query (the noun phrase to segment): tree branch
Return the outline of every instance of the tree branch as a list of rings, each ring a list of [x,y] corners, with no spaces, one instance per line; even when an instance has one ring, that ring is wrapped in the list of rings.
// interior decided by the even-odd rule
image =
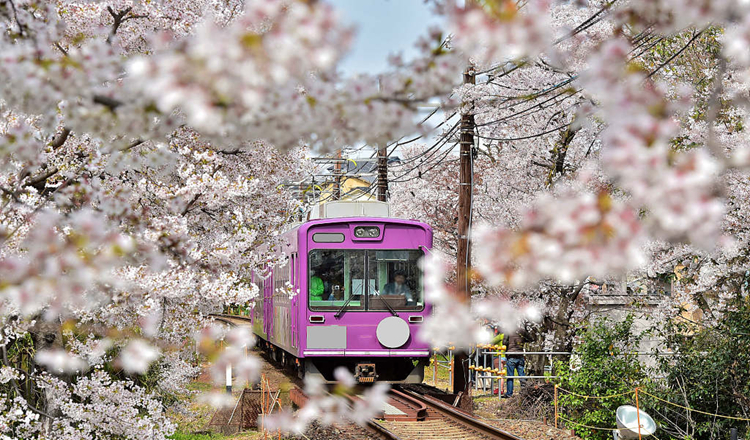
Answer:
[[[114,112],[115,109],[123,104],[121,101],[102,95],[95,95],[93,98],[93,102],[99,104],[103,105],[107,107]]]
[[[582,290],[584,286],[590,284],[590,281],[584,281],[576,287],[571,298],[571,303],[574,303]]]
[[[7,0],[10,5],[13,12],[14,21],[15,20],[19,30],[19,34],[24,37],[24,31],[22,23],[18,20],[17,10],[13,1],[14,0]]]
[[[181,213],[183,216],[187,214],[191,208],[201,195],[201,193],[198,193],[191,199]]]
[[[144,143],[146,141],[142,139],[137,139],[133,142],[120,150],[124,152],[127,151],[128,151]]]
[[[654,70],[647,75],[647,78],[650,78],[678,57],[705,31],[705,28],[697,33],[678,51],[663,63],[661,64]]]
[[[111,7],[112,6],[107,6],[107,10],[113,18],[114,22],[112,28],[106,42],[111,45],[112,40],[116,34],[120,26],[124,20],[122,19],[132,10],[132,6],[128,7],[121,11],[116,13]]]
[[[47,170],[37,175],[30,178],[24,185],[33,187],[41,192],[45,189],[47,179],[54,175],[59,171],[58,167],[54,166]]]
[[[54,138],[50,144],[51,147],[56,150],[64,144],[69,136],[71,130],[64,126],[62,131],[58,136]]]
[[[214,150],[218,153],[226,155],[237,155],[241,153],[243,151],[238,148],[231,150],[220,150],[222,149]]]
[[[128,15],[132,10],[132,6],[128,7],[121,11],[116,13],[110,6],[107,6],[107,10],[113,18],[114,22],[110,33],[106,41],[109,44],[111,44],[112,40],[116,34],[119,28],[125,21],[133,19],[147,18],[147,15]]]
[[[33,412],[39,415],[52,419],[56,418],[49,414],[35,407],[28,399],[24,398],[24,400],[28,408]],[[0,346],[0,352],[2,356],[1,360],[3,364],[17,370],[17,368],[11,366],[9,361],[8,361],[6,349],[5,345]],[[23,398],[23,394],[21,389],[16,380],[17,379],[10,379],[11,384],[17,393],[19,397]],[[28,372],[24,372],[30,378],[32,377]]]
[[[57,42],[55,42],[55,47],[59,49],[63,54],[63,55],[67,56],[68,54],[67,50],[66,50]]]

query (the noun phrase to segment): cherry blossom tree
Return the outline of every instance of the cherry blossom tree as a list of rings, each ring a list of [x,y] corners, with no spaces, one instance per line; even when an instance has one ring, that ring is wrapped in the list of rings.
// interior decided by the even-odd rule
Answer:
[[[355,34],[324,1],[266,0],[217,2],[169,0],[156,1],[0,0],[0,350],[0,425],[5,436],[87,438],[93,435],[164,438],[174,429],[165,419],[159,396],[181,388],[195,370],[195,344],[218,364],[241,363],[244,379],[251,380],[257,366],[237,355],[253,338],[242,332],[221,333],[206,317],[227,302],[248,300],[255,292],[246,279],[250,268],[267,258],[258,251],[292,215],[297,205],[278,185],[298,175],[305,147],[319,150],[362,142],[381,146],[408,134],[427,131],[418,119],[420,104],[439,102],[442,110],[474,112],[482,145],[476,160],[478,201],[476,217],[488,223],[476,245],[476,263],[487,286],[511,296],[518,293],[529,318],[541,307],[560,329],[569,324],[586,281],[645,270],[647,276],[673,272],[685,297],[719,291],[716,303],[700,305],[712,314],[720,312],[723,297],[744,292],[746,253],[746,137],[748,5],[734,0],[500,1],[433,2],[447,20],[450,34],[434,28],[416,43],[421,55],[410,61],[394,55],[386,72],[343,77],[336,67]],[[451,326],[431,326],[434,340],[471,342],[477,335],[467,307],[450,307],[453,300],[437,271],[431,286]],[[427,205],[452,198],[438,194],[456,168],[445,162],[436,170],[428,161],[410,171],[401,193],[419,194]],[[450,211],[416,212],[434,218],[442,247],[451,249]],[[487,302],[478,311],[485,316],[503,318],[513,313],[506,301]],[[482,73],[478,85],[457,87],[461,72],[471,63]],[[206,343],[225,336],[230,349],[214,353]],[[560,293],[556,310],[545,302],[551,291]],[[419,174],[443,176],[423,184]],[[146,382],[150,372],[159,377],[155,387]]]
[[[521,8],[513,2],[467,2],[466,6],[439,4],[452,20],[455,46],[471,55],[481,73],[475,86],[464,86],[457,91],[477,120],[478,154],[474,161],[474,214],[477,232],[473,260],[483,275],[476,288],[520,303],[533,302],[544,312],[542,325],[551,348],[569,348],[575,321],[584,317],[588,285],[607,284],[626,274],[643,276],[650,284],[661,282],[670,275],[681,279],[675,284],[676,302],[661,310],[670,318],[679,313],[681,307],[722,308],[727,296],[742,294],[744,236],[736,207],[743,191],[745,97],[737,93],[742,87],[743,55],[729,35],[740,41],[745,7],[732,1],[707,8],[691,3],[683,10],[669,2],[532,2]],[[455,218],[441,213],[456,204],[457,156],[434,154],[434,145],[407,153],[405,163],[415,163],[404,176],[395,171],[394,198],[402,216],[427,218],[437,226],[437,244],[450,252],[454,242],[443,238],[455,234]],[[456,135],[448,132],[438,142],[456,143]],[[427,201],[444,200],[436,208]],[[739,263],[734,270],[728,260]]]

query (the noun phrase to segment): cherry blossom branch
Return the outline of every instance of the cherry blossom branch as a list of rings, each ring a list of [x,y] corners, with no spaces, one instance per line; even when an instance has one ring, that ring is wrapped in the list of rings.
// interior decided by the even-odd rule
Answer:
[[[112,40],[116,34],[121,24],[130,19],[148,18],[148,15],[131,15],[126,17],[126,15],[130,13],[132,9],[132,6],[128,7],[121,11],[117,12],[114,11],[111,6],[107,6],[107,10],[113,18],[114,22],[112,28],[106,42],[111,45]]]
[[[688,48],[692,45],[694,41],[698,39],[703,33],[706,29],[705,28],[694,34],[692,38],[681,48],[676,52],[669,58],[646,76],[647,79],[650,78],[660,71],[663,68],[668,65],[677,58]]]
[[[187,204],[180,214],[183,215],[183,216],[187,214],[195,203],[199,198],[201,195],[201,193],[197,193]]]
[[[49,192],[45,198],[29,213],[24,216],[29,221],[41,210],[55,193],[61,189],[65,188],[77,178],[79,173],[85,168],[87,162],[83,162],[63,183]],[[8,241],[11,238],[20,230],[24,227],[24,223],[22,222],[13,230],[0,238],[0,247],[4,246]]]
[[[103,105],[109,109],[114,112],[117,107],[122,106],[123,102],[116,99],[112,98],[102,95],[94,95],[93,102],[99,104]]]
[[[24,374],[32,381],[32,378],[29,373],[12,366],[9,361],[7,357],[6,345],[0,345],[0,353],[2,356],[2,363]],[[37,414],[48,418],[53,420],[56,418],[37,408],[33,405],[26,399],[24,399],[27,407]],[[15,378],[11,377],[9,381],[15,390],[19,397],[23,397],[24,395],[20,387]],[[0,334],[5,334],[4,332],[5,328],[4,327],[0,330]]]
[[[17,25],[19,30],[19,34],[24,37],[24,32],[23,25],[18,18],[16,7],[13,0],[7,0],[7,3],[10,4],[13,13],[14,19]]]
[[[53,149],[57,149],[61,147],[66,141],[68,138],[71,131],[68,127],[63,127],[62,131],[58,136],[54,138],[50,144],[51,148]]]
[[[33,187],[41,193],[45,187],[47,179],[48,179],[54,175],[59,171],[58,167],[52,165],[49,169],[29,178],[23,186],[27,186]]]

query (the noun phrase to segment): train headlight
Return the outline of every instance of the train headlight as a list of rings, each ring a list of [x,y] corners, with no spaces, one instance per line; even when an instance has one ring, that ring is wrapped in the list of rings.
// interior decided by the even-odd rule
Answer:
[[[367,226],[369,227],[356,227],[354,230],[354,234],[356,238],[376,238],[380,236],[380,228],[372,226],[374,227]]]

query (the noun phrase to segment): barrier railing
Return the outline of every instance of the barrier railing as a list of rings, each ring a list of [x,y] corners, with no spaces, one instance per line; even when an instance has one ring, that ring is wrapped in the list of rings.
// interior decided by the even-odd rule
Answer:
[[[450,346],[442,350],[439,348],[433,348],[433,354],[429,361],[432,368],[432,376],[433,386],[438,387],[438,369],[443,368],[449,371],[449,380],[448,384],[452,384],[455,365],[455,358],[454,356],[455,346]],[[444,352],[441,357],[444,359],[440,360],[439,357],[439,353]]]
[[[471,362],[468,368],[471,372],[475,391],[481,391],[494,393],[496,388],[499,390],[497,394],[502,397],[502,391],[509,380],[517,379],[550,380],[559,378],[552,374],[552,356],[567,356],[575,353],[564,351],[507,351],[505,345],[478,344],[473,351],[474,355],[470,358]],[[524,356],[537,355],[547,356],[550,365],[544,366],[544,375],[534,375],[512,376],[507,375],[507,370],[504,366],[508,355],[520,355]],[[635,351],[617,354],[620,355],[651,356],[671,356],[677,354],[673,352],[662,352],[658,353]]]
[[[550,380],[555,379],[559,376],[552,375],[551,360],[552,355],[570,355],[572,352],[552,351],[506,351],[506,345],[478,344],[473,351],[473,355],[470,359],[469,369],[471,373],[475,391],[495,393],[497,389],[498,398],[502,398],[503,392],[508,380],[516,380],[535,379]],[[550,360],[550,364],[544,367],[545,371],[544,375],[508,375],[506,365],[508,355],[546,355]]]

